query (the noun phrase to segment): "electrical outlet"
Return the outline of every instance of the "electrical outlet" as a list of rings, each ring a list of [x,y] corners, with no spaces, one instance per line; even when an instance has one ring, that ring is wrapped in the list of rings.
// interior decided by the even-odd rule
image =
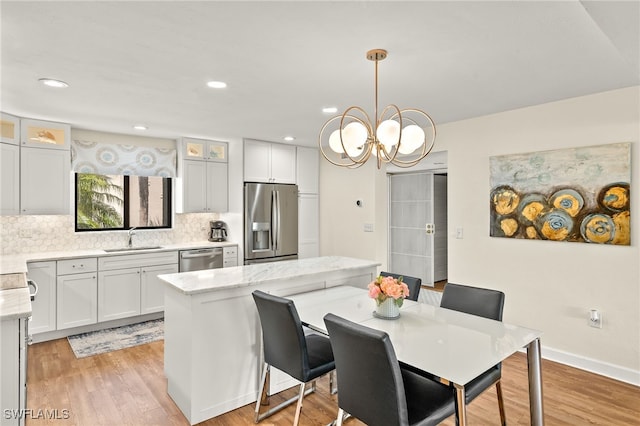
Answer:
[[[589,315],[588,322],[589,326],[596,328],[602,328],[602,314],[596,309],[592,309],[589,311]]]
[[[32,238],[32,234],[31,230],[27,229],[20,229],[19,232],[19,237],[23,239]]]
[[[364,232],[373,232],[374,230],[374,225],[371,223],[365,223],[364,226]]]

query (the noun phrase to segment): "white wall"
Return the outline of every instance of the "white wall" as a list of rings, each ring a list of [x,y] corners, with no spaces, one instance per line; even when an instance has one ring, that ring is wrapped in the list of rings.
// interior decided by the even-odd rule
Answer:
[[[377,260],[383,263],[383,270],[386,264],[387,186],[385,170],[377,170],[374,160],[357,169],[351,169],[335,166],[321,158],[320,172],[320,256],[334,255]],[[374,232],[364,232],[364,223],[373,224]],[[356,205],[356,200],[362,200],[362,207]]]
[[[448,173],[449,281],[499,289],[506,293],[504,321],[543,330],[543,355],[628,381],[640,384],[640,254],[638,248],[640,237],[638,186],[640,164],[637,144],[640,137],[640,87],[633,87],[438,126],[437,151],[448,150]],[[581,243],[517,240],[489,237],[489,156],[620,142],[632,141],[632,189],[631,246],[604,246]],[[374,238],[358,229],[352,232],[348,223],[361,223],[362,219],[349,203],[359,194],[374,190],[370,175],[359,170],[343,170],[324,162],[321,169],[322,193],[321,239],[322,255],[341,254],[375,259],[382,262],[386,261],[386,239],[378,237],[377,244],[384,242],[384,248],[373,249]],[[602,330],[587,326],[587,314],[590,308],[600,309],[605,322]],[[377,206],[366,205],[366,215],[386,214],[386,201],[377,196]],[[464,239],[455,239],[454,229],[464,227]],[[378,226],[375,233],[386,233],[385,227]],[[336,225],[339,219],[348,224]]]

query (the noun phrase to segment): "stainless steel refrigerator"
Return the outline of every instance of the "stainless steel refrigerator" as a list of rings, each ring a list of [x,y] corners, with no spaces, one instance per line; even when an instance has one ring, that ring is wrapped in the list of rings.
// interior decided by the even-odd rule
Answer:
[[[298,247],[298,185],[258,183],[244,183],[244,225],[245,229],[244,264],[270,262],[284,260],[297,259]]]

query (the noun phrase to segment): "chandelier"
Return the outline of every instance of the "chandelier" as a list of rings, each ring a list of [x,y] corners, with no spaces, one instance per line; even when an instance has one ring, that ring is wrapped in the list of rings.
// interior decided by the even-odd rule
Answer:
[[[382,163],[390,163],[399,167],[412,167],[428,155],[434,145],[436,134],[435,124],[428,114],[418,109],[400,109],[394,104],[386,106],[378,117],[378,62],[387,58],[387,50],[375,49],[367,52],[367,59],[375,62],[375,105],[373,122],[361,107],[353,106],[347,108],[343,114],[331,118],[323,125],[318,138],[319,147],[325,159],[337,166],[356,168],[365,164],[373,155],[377,160],[377,168],[381,168]]]

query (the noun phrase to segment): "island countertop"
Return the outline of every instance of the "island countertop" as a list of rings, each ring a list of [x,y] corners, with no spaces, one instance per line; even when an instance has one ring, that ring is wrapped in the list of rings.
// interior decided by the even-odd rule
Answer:
[[[349,271],[347,270],[380,266],[378,262],[367,260],[336,256],[326,256],[311,258],[249,265],[234,267],[161,275],[157,276],[177,290],[187,295],[227,289],[257,285],[269,281],[286,279],[294,277],[307,277],[315,275],[321,276],[326,273],[338,270]]]

